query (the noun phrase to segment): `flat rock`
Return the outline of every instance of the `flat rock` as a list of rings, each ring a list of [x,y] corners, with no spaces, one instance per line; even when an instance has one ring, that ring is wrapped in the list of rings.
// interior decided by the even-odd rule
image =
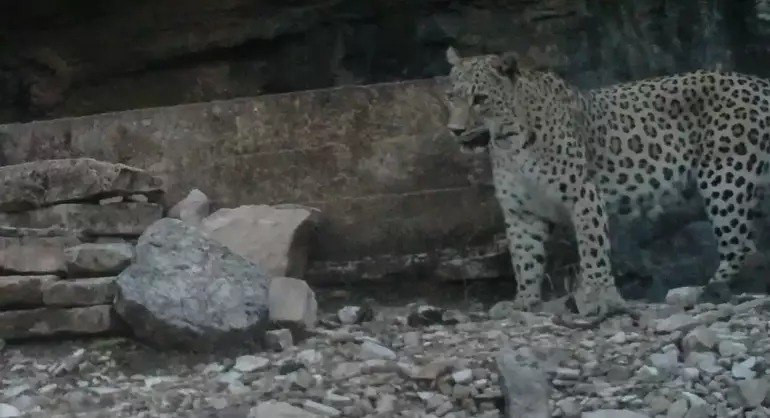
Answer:
[[[649,416],[645,414],[637,412],[627,410],[613,409],[606,409],[602,410],[598,410],[589,412],[584,412],[581,414],[581,418],[649,418]]]
[[[270,276],[303,278],[306,266],[308,241],[319,216],[319,211],[307,207],[288,205],[284,206],[248,205],[232,209],[220,209],[204,219],[200,227],[212,237],[227,246],[234,252],[263,267]]]
[[[0,167],[0,207],[2,212],[19,211],[42,207],[64,202],[85,201],[93,201],[112,196],[126,196],[134,194],[143,194],[155,197],[162,194],[162,181],[143,170],[125,165],[99,161],[89,158],[46,160]]]
[[[248,418],[322,418],[322,416],[310,412],[298,407],[296,407],[284,402],[273,401],[263,402],[252,408],[249,413]]]
[[[42,287],[42,299],[44,304],[49,306],[70,307],[99,305],[112,303],[116,292],[116,277],[99,277],[97,278],[69,279],[65,280],[47,282]]]
[[[0,273],[7,274],[64,274],[66,270],[66,261],[64,253],[64,249],[71,246],[80,244],[79,235],[74,232],[57,229],[23,229],[7,228],[0,228]]]
[[[67,265],[67,271],[70,277],[100,275],[116,275],[129,265],[133,256],[133,245],[126,243],[87,243],[66,248],[64,252],[66,257]]]
[[[270,278],[269,293],[269,313],[271,322],[288,327],[295,331],[313,328],[317,320],[317,303],[314,292],[305,281],[298,279],[283,277]]]
[[[73,308],[45,308],[25,310],[5,311],[0,312],[0,338],[7,339],[15,339],[61,335],[76,335],[99,334],[113,330],[115,326],[113,319],[111,305],[100,305],[91,307]]]
[[[697,303],[702,292],[702,287],[690,286],[688,287],[682,287],[671,289],[668,292],[665,299],[667,304],[688,308],[693,306]]]
[[[58,276],[48,275],[41,276],[0,276],[0,307],[4,308],[11,307],[41,307],[43,304],[43,286],[58,280]]]
[[[105,205],[79,204],[66,203],[24,212],[8,213],[0,213],[0,225],[25,228],[48,228],[55,227],[73,230],[77,230],[89,235],[111,235],[138,236],[151,224],[162,217],[162,208],[159,204],[148,203],[127,202]]]
[[[503,349],[497,356],[497,365],[500,376],[500,385],[506,405],[505,417],[514,418],[550,418],[551,414],[549,406],[550,386],[544,371],[539,368],[535,359],[520,352],[515,352],[509,349]]]
[[[186,197],[173,206],[168,212],[167,216],[171,218],[178,219],[189,224],[196,226],[200,225],[204,218],[210,215],[210,203],[209,199],[204,193],[197,189],[192,189]]]
[[[238,255],[220,243],[206,236],[198,229],[179,220],[165,218],[153,224],[139,238],[133,263],[118,276],[115,308],[139,338],[163,348],[178,348],[197,351],[212,351],[218,348],[258,346],[263,337],[268,319],[268,277],[261,268]]]

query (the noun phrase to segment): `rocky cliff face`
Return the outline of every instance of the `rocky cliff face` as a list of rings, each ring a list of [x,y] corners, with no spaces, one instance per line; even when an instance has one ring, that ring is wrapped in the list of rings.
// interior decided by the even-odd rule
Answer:
[[[0,122],[75,115],[335,86],[429,77],[447,73],[442,51],[451,43],[467,53],[516,51],[535,64],[553,67],[581,86],[590,86],[702,67],[735,68],[764,75],[768,72],[765,54],[770,25],[766,20],[770,7],[766,0],[433,0],[288,0],[241,0],[199,1],[191,0],[83,1],[29,0],[25,2],[2,2],[0,13]]]

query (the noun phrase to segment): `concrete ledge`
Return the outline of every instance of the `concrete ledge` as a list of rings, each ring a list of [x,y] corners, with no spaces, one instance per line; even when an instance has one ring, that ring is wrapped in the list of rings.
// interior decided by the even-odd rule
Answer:
[[[445,116],[440,79],[319,90],[206,103],[147,109],[19,124],[0,125],[0,165],[52,158],[89,157],[141,167],[162,178],[167,186],[166,205],[174,203],[197,187],[212,198],[215,208],[249,204],[299,203],[320,208],[325,215],[311,253],[310,281],[327,281],[392,278],[400,276],[455,276],[441,260],[473,259],[495,245],[495,235],[502,232],[502,220],[492,193],[487,157],[463,155],[444,129]],[[510,267],[490,260],[484,268],[472,269],[478,277],[507,273]]]

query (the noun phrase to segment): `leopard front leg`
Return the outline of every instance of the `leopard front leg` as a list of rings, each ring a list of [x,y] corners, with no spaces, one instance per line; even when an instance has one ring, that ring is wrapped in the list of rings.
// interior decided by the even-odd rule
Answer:
[[[596,187],[590,183],[586,183],[579,186],[572,209],[572,219],[579,251],[581,276],[578,287],[575,292],[574,297],[580,315],[604,315],[616,310],[625,308],[625,303],[619,293],[615,284],[615,279],[611,271],[609,233],[607,217],[601,196]]]
[[[505,208],[506,233],[517,286],[517,291],[513,305],[519,310],[533,310],[542,302],[541,293],[542,283],[545,276],[545,262],[546,256],[545,243],[549,234],[549,227],[548,223],[527,212],[510,208]]]

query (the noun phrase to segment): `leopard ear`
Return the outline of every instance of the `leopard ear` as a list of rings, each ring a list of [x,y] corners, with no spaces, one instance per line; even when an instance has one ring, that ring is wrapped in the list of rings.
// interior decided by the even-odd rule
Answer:
[[[516,76],[519,72],[518,62],[516,54],[513,52],[507,52],[500,55],[501,68],[501,72],[507,77],[512,78]]]
[[[459,55],[455,49],[451,46],[447,49],[446,53],[446,57],[449,64],[453,66],[459,64],[460,60],[461,60]]]

